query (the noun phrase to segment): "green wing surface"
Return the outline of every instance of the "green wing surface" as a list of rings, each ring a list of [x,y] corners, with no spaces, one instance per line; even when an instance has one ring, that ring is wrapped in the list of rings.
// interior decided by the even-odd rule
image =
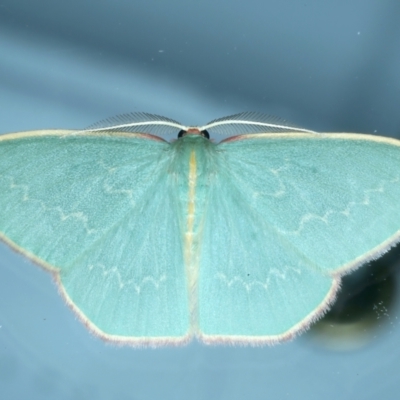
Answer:
[[[400,142],[393,139],[353,134],[271,134],[245,135],[223,141],[217,146],[218,170],[210,187],[209,201],[204,216],[204,231],[200,262],[199,293],[199,321],[204,342],[250,343],[271,343],[290,338],[324,313],[332,302],[340,283],[340,276],[371,259],[376,258],[399,240],[400,218]]]
[[[0,237],[11,246],[53,272],[67,301],[87,325],[99,335],[110,340],[148,345],[185,341],[189,330],[189,310],[183,258],[183,234],[177,217],[179,205],[174,181],[166,171],[172,158],[170,144],[149,135],[133,134],[112,135],[108,134],[74,135],[67,131],[43,131],[0,136]]]

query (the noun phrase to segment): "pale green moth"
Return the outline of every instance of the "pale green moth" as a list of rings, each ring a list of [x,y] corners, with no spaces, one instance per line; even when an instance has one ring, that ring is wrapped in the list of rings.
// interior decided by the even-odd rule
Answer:
[[[213,121],[202,127],[186,127],[172,120],[142,113],[112,119],[83,131],[33,131],[0,136],[0,237],[11,247],[52,272],[64,298],[90,330],[105,339],[124,344],[153,346],[187,342],[194,337],[205,343],[254,344],[274,343],[289,339],[306,328],[328,310],[340,285],[341,276],[385,252],[400,239],[400,141],[377,136],[341,133],[317,133],[272,122],[259,114],[245,113]],[[149,133],[164,132],[169,129],[180,131],[179,138],[171,143]],[[217,143],[208,139],[208,132],[221,131],[237,135]]]

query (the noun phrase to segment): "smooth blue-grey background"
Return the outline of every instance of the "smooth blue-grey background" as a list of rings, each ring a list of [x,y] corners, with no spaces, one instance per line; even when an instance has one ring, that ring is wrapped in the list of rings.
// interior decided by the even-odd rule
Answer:
[[[372,133],[400,137],[400,3],[396,0],[345,0],[327,1],[205,0],[201,1],[97,0],[74,1],[44,0],[0,0],[0,133],[47,128],[82,128],[108,116],[131,111],[144,111],[161,114],[188,124],[200,124],[217,117],[250,110],[278,115],[305,127],[316,130]],[[0,399],[8,399],[281,399],[398,399],[400,387],[400,343],[399,308],[395,306],[387,314],[387,321],[365,342],[345,350],[335,351],[305,335],[288,344],[261,348],[206,347],[195,343],[183,348],[136,349],[112,347],[91,336],[63,303],[49,275],[0,244]]]

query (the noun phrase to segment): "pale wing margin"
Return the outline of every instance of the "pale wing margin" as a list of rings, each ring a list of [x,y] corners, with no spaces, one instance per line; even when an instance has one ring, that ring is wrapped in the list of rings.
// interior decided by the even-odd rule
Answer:
[[[94,332],[107,339],[140,345],[145,344],[153,345],[183,341],[188,330],[188,315],[187,294],[182,255],[182,236],[176,216],[178,205],[171,177],[166,173],[170,157],[170,144],[140,134],[70,135],[66,131],[8,135],[0,137],[0,233],[5,241],[41,265],[52,269],[67,301],[83,320]]]

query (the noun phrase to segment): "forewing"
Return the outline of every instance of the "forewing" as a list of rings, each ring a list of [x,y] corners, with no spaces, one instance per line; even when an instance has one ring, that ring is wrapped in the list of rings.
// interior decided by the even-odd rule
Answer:
[[[182,252],[182,235],[177,218],[178,203],[173,181],[168,173],[168,166],[171,159],[171,148],[168,143],[145,135],[130,134],[122,135],[70,135],[66,132],[55,134],[25,134],[5,136],[0,139],[0,225],[1,237],[15,248],[54,272],[67,301],[94,332],[110,340],[143,344],[159,344],[163,342],[184,340],[188,330],[188,304]]]

